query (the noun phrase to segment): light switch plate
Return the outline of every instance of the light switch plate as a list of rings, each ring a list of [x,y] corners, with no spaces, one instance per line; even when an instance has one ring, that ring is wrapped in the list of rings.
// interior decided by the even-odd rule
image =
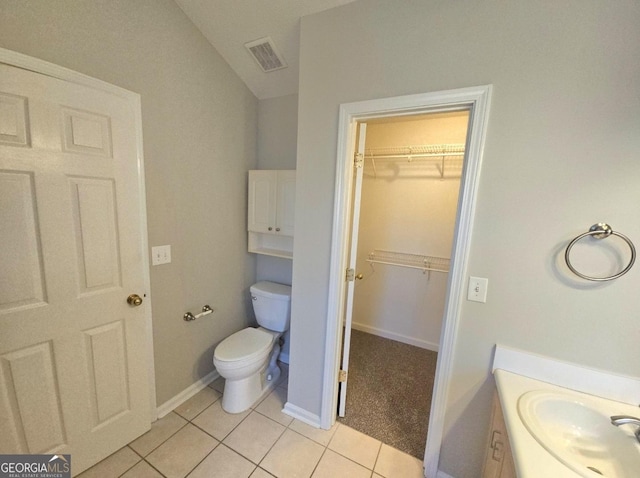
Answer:
[[[471,301],[486,303],[487,292],[488,284],[488,278],[470,277],[469,280],[468,295],[467,299]]]
[[[159,265],[169,263],[171,262],[171,245],[165,245],[163,246],[156,246],[152,247],[152,265]]]

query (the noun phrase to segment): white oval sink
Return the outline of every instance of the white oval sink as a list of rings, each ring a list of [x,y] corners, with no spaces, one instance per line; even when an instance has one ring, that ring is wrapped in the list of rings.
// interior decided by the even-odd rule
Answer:
[[[634,428],[631,424],[618,427],[611,424],[610,416],[620,414],[616,402],[575,394],[539,390],[525,393],[518,399],[518,412],[523,423],[534,438],[553,456],[581,476],[587,478],[595,478],[602,476],[612,478],[637,478],[640,474],[640,445],[633,434]]]

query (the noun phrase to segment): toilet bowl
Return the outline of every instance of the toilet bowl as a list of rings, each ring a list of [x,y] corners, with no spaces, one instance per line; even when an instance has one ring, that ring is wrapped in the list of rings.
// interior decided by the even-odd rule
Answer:
[[[240,413],[248,409],[262,396],[269,392],[276,385],[281,373],[277,361],[280,351],[280,336],[288,329],[290,317],[290,286],[266,281],[262,281],[250,287],[253,305],[257,320],[261,327],[255,328],[249,327],[239,331],[226,338],[215,348],[213,362],[218,372],[226,380],[222,400],[222,408],[229,413]]]

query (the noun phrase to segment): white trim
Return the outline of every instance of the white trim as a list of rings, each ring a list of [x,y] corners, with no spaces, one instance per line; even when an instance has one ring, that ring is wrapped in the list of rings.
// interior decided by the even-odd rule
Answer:
[[[155,369],[153,346],[150,273],[149,262],[146,200],[142,126],[141,103],[140,95],[117,86],[46,61],[6,49],[0,47],[0,63],[6,64],[98,90],[126,99],[131,103],[134,115],[136,139],[137,159],[140,200],[139,218],[141,225],[141,236],[143,279],[146,297],[144,310],[147,351],[149,375],[149,392],[151,416],[152,421],[158,418],[155,414],[156,404]]]
[[[3,63],[55,78],[89,87],[99,90],[124,98],[130,99],[134,97],[140,98],[140,95],[120,87],[86,75],[46,61],[6,49],[0,48],[0,63]]]
[[[470,118],[466,149],[467,153],[464,172],[461,182],[461,198],[459,205],[446,304],[434,387],[425,454],[425,476],[436,476],[444,429],[444,419],[453,359],[453,354],[467,269],[476,199],[491,96],[491,85],[344,104],[340,105],[332,240],[326,340],[321,411],[321,427],[328,429],[334,423],[337,409],[337,377],[340,354],[341,328],[341,314],[344,303],[344,272],[346,268],[349,227],[349,187],[352,175],[349,152],[350,148],[352,125],[357,121],[374,118],[466,109],[470,111]]]
[[[289,402],[286,402],[282,412],[296,419],[316,428],[321,428],[319,416],[311,413],[306,410],[299,407]]]
[[[220,377],[219,373],[214,368],[214,370],[161,405],[156,409],[157,418],[162,418],[205,388],[211,383]]]
[[[352,322],[352,328],[361,331],[369,333],[373,335],[390,339],[403,343],[425,349],[437,352],[439,349],[439,344],[416,338],[404,335],[398,333],[356,322]]]

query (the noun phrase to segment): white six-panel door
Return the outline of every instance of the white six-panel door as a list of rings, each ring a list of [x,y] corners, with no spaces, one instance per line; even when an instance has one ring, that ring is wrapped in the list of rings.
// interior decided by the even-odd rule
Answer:
[[[130,294],[145,296],[144,265],[141,236],[147,232],[140,220],[141,199],[134,104],[120,96],[0,63],[0,431],[0,453],[71,453],[74,475],[108,455],[150,428],[148,330],[145,317],[146,301],[136,308],[125,301]]]

